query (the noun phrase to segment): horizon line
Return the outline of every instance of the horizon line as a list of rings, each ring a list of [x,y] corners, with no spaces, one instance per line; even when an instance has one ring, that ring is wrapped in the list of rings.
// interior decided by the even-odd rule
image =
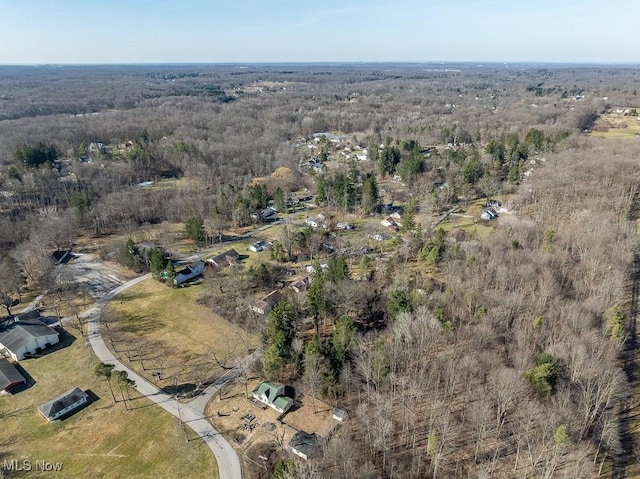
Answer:
[[[0,63],[0,67],[49,67],[82,66],[86,67],[99,66],[181,66],[204,65],[227,66],[239,66],[258,65],[263,66],[278,65],[363,65],[469,65],[481,67],[485,65],[499,66],[533,65],[566,66],[640,66],[640,61],[528,61],[523,60],[515,61],[492,60],[488,61],[466,60],[375,60],[371,61],[363,60],[345,61],[252,61],[244,62],[240,61],[226,62],[207,61],[179,62],[69,62],[43,63]]]

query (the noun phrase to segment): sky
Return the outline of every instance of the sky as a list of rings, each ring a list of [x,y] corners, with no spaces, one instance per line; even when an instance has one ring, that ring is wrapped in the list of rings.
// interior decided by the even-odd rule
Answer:
[[[640,18],[640,0],[628,0],[292,0],[0,0],[0,64],[195,63],[364,62],[398,62],[419,61],[622,63],[640,63],[640,32],[636,26]]]

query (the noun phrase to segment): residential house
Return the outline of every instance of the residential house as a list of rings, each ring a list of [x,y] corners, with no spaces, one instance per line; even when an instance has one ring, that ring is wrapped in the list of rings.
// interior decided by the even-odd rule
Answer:
[[[302,279],[295,281],[290,284],[290,288],[294,290],[295,292],[299,293],[306,292],[308,289],[311,282],[311,280],[310,276],[307,276]]]
[[[307,461],[317,450],[320,437],[316,433],[310,434],[301,430],[294,434],[288,444],[289,451]]]
[[[178,286],[186,282],[199,276],[203,273],[205,265],[203,261],[198,261],[190,265],[177,272],[174,282],[175,285]]]
[[[60,418],[76,410],[88,402],[89,397],[88,394],[76,387],[38,407],[39,412],[50,422]]]
[[[484,210],[480,217],[484,220],[489,220],[493,219],[498,218],[498,215],[496,211],[492,208],[487,208],[489,209]]]
[[[266,245],[265,241],[259,240],[249,247],[249,250],[256,253],[264,250]]]
[[[256,313],[262,315],[267,315],[280,300],[282,298],[282,294],[278,291],[274,290],[262,299],[255,301],[250,305],[250,309]]]
[[[206,260],[212,265],[212,266],[222,268],[236,263],[240,255],[233,249],[231,249]]]
[[[264,209],[260,213],[262,217],[264,219],[270,218],[278,212],[272,207],[268,207]]]
[[[26,380],[13,364],[4,358],[0,358],[0,394],[9,393],[14,389],[20,386],[26,384]]]
[[[281,413],[284,413],[292,407],[294,403],[294,399],[285,394],[285,386],[267,381],[262,381],[253,391],[253,397],[257,400]]]
[[[27,355],[36,354],[53,345],[59,342],[59,333],[54,329],[46,325],[40,320],[38,312],[32,312],[31,314],[19,315],[4,324],[0,328],[0,354],[5,353],[9,354],[15,361],[23,360]]]

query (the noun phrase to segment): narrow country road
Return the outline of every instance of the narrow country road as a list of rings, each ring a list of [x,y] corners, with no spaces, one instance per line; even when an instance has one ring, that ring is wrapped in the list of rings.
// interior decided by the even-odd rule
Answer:
[[[125,371],[130,379],[135,380],[135,389],[141,394],[180,420],[206,442],[216,458],[220,479],[241,479],[241,469],[239,460],[235,451],[231,446],[211,425],[205,417],[206,400],[215,394],[217,387],[210,387],[206,395],[193,404],[179,404],[175,398],[163,392],[143,378],[122,364],[108,349],[100,333],[100,312],[108,301],[126,289],[150,278],[150,273],[127,282],[110,291],[90,309],[82,315],[87,318],[87,332],[90,344],[97,357],[101,362],[114,365],[116,370]]]

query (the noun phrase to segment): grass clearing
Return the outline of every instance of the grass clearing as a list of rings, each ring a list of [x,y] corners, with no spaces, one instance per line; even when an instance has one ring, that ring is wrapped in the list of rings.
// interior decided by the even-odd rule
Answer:
[[[219,358],[232,358],[246,354],[248,347],[257,347],[258,339],[229,322],[206,307],[195,303],[202,292],[202,285],[195,284],[182,288],[170,288],[163,284],[150,279],[127,290],[113,300],[110,307],[116,314],[117,320],[113,327],[116,353],[120,359],[137,372],[153,381],[158,387],[167,387],[177,380],[177,373],[181,383],[198,381],[194,374],[211,374],[215,368],[210,362],[214,355]],[[126,345],[143,342],[144,353],[134,352],[129,361]],[[157,372],[163,373],[160,379],[152,374]],[[135,360],[142,355],[143,361]]]
[[[616,108],[610,112],[602,115],[596,122],[590,133],[591,136],[607,139],[640,139],[640,117],[634,115],[624,114],[625,108]]]
[[[35,381],[35,385],[13,396],[0,396],[0,415],[2,427],[0,460],[24,459],[63,463],[61,474],[34,471],[12,474],[12,477],[114,478],[203,477],[218,477],[215,460],[208,447],[200,439],[187,442],[178,420],[142,397],[129,402],[130,411],[126,411],[123,403],[114,404],[106,382],[94,376],[93,371],[97,361],[80,336],[67,347],[56,350],[40,358],[22,361],[20,365]],[[98,399],[67,419],[48,422],[36,411],[38,406],[75,386],[91,391]]]

